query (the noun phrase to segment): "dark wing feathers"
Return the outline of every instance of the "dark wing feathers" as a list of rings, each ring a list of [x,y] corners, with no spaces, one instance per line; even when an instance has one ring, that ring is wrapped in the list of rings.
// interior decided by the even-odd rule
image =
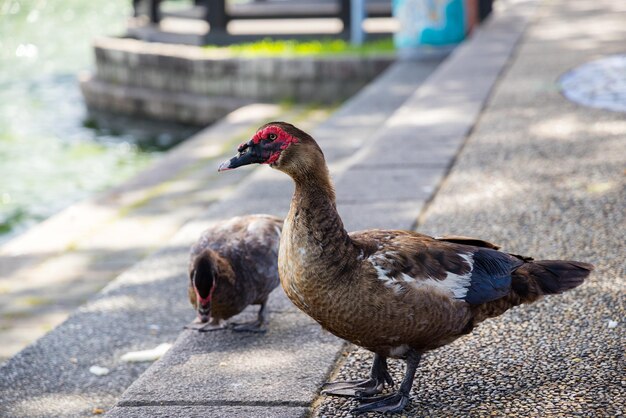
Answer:
[[[447,236],[435,237],[436,240],[460,244],[465,245],[488,248],[498,250],[500,246],[486,241],[474,238],[462,236],[450,235],[445,235]]]
[[[482,304],[498,299],[511,292],[511,273],[525,262],[523,258],[497,251],[497,246],[486,241],[466,237],[454,236],[435,238],[417,233],[405,231],[370,230],[350,234],[351,238],[364,249],[364,257],[372,256],[378,266],[386,271],[388,276],[396,278],[404,273],[417,280],[429,279],[444,280],[451,274],[458,276],[469,276],[469,282],[466,287],[467,292],[459,298],[471,304]]]
[[[463,300],[471,304],[480,304],[492,301],[500,298],[510,293],[512,280],[511,273],[524,262],[507,254],[495,250],[479,248],[473,251],[473,266],[470,278],[470,285],[467,292]]]

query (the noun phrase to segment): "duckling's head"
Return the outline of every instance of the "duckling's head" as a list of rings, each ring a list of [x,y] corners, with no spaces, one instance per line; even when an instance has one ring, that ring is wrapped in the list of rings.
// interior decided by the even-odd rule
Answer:
[[[267,164],[294,177],[315,170],[325,167],[324,156],[319,146],[311,136],[293,125],[285,122],[271,122],[260,127],[252,138],[238,147],[238,154],[229,160],[221,164],[218,171],[224,171],[255,163],[262,164]]]
[[[190,274],[190,300],[196,309],[198,315],[198,319],[203,323],[208,322],[210,318],[212,297],[215,290],[215,277],[216,273],[212,255],[212,251],[208,250],[199,255],[194,261]]]

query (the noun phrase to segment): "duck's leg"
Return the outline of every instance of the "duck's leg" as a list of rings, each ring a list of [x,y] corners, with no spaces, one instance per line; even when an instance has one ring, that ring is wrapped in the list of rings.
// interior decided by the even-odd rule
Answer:
[[[352,410],[353,413],[360,413],[372,411],[384,413],[394,413],[402,411],[408,403],[410,392],[417,367],[421,358],[421,354],[412,350],[408,355],[406,361],[407,364],[405,376],[401,383],[399,390],[393,394],[361,399],[362,405]]]
[[[266,325],[268,321],[267,316],[267,297],[261,304],[258,314],[257,320],[252,322],[246,323],[232,323],[230,326],[233,331],[240,332],[248,332],[265,333],[267,329]]]
[[[351,397],[355,397],[359,398],[365,396],[371,396],[381,393],[386,383],[393,386],[393,380],[387,369],[386,357],[375,354],[374,359],[370,373],[370,378],[365,380],[338,382],[330,382],[325,384],[321,393],[325,395],[329,395]]]
[[[183,327],[186,329],[195,330],[199,332],[208,332],[226,329],[226,326],[224,321],[220,319],[216,318],[211,318],[208,322],[204,323],[194,321],[193,323]]]

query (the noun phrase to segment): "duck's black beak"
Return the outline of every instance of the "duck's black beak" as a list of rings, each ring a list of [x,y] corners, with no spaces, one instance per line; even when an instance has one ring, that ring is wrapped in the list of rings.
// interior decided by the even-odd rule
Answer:
[[[259,144],[255,144],[251,141],[250,141],[239,146],[237,155],[226,161],[221,164],[218,169],[218,172],[220,172],[234,169],[241,166],[257,163],[261,163],[265,161],[265,157],[263,155],[261,147]]]

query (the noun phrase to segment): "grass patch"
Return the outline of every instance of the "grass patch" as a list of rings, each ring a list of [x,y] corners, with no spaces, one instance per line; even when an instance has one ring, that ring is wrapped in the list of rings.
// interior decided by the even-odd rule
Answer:
[[[51,300],[46,298],[38,297],[30,296],[32,297],[26,297],[19,300],[19,302],[27,306],[31,307],[35,307],[50,304]]]
[[[31,312],[23,311],[15,311],[11,312],[2,313],[1,318],[7,320],[17,320],[31,317],[32,313]]]
[[[305,40],[275,40],[268,38],[262,40],[249,43],[235,44],[228,46],[223,46],[207,45],[203,48],[207,51],[227,52],[235,56],[240,56],[259,57],[264,56],[268,57],[279,56],[322,56],[345,55],[368,55],[393,52],[394,48],[392,38],[387,38],[366,42],[363,45],[357,46],[343,40],[337,39]]]
[[[28,217],[28,213],[24,209],[20,208],[16,208],[7,213],[0,212],[0,234],[4,234],[10,232],[16,225],[21,223],[25,221]]]
[[[40,329],[45,332],[49,332],[50,331],[55,327],[51,324],[42,324],[41,326],[40,324]]]

